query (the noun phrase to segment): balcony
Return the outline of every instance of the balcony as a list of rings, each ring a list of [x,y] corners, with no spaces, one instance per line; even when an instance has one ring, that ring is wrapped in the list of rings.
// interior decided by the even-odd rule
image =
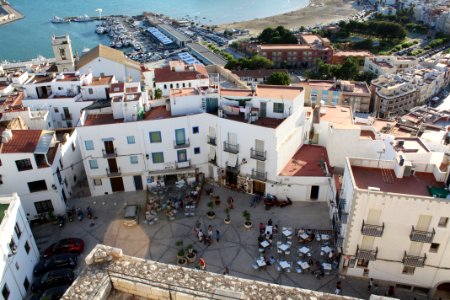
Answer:
[[[224,151],[227,152],[235,154],[239,153],[239,144],[232,144],[225,142],[224,143]]]
[[[72,120],[72,116],[69,112],[68,114],[61,113],[61,119],[64,120],[70,120],[68,121]]]
[[[412,241],[426,243],[432,243],[435,233],[435,231],[433,227],[432,231],[424,231],[416,230],[413,225],[412,228],[410,235],[410,240]]]
[[[187,160],[182,162],[178,162],[174,163],[176,164],[176,167],[177,169],[188,168],[191,166],[191,161],[189,160]]]
[[[357,247],[356,256],[357,259],[360,259],[372,261],[376,260],[378,251],[378,248],[375,249],[377,250],[374,250],[360,249],[358,245]]]
[[[251,178],[262,181],[266,181],[267,179],[267,172],[260,172],[253,169],[252,168]]]
[[[377,237],[381,237],[383,235],[384,227],[384,222],[381,226],[377,225],[368,224],[363,221],[362,227],[361,229],[361,233],[364,235]]]
[[[404,253],[404,258],[403,256],[402,262],[405,266],[414,267],[424,267],[426,259],[426,254],[424,254],[423,258],[422,256],[418,256],[408,255],[406,251]]]
[[[190,142],[189,139],[186,139],[184,140],[179,141],[175,140],[174,143],[174,149],[188,148],[190,146]]]
[[[115,170],[111,170],[108,168],[106,168],[107,177],[117,177],[121,176],[121,172],[120,167]]]
[[[217,139],[218,138],[214,137],[207,135],[207,144],[215,146],[217,146]]]
[[[103,157],[104,158],[110,158],[117,157],[117,149],[115,148],[112,150],[108,150],[102,149]]]
[[[266,160],[266,151],[261,151],[255,150],[252,148],[251,147],[251,152],[250,157],[257,160],[264,161]]]

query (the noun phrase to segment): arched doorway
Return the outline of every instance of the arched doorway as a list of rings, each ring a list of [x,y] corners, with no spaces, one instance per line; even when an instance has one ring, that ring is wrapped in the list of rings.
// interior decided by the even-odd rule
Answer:
[[[439,284],[436,288],[435,294],[434,297],[445,299],[450,299],[450,282],[446,282]]]

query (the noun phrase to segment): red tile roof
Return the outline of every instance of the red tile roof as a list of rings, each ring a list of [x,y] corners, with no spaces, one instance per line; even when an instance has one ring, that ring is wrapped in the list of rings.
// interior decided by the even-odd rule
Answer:
[[[33,153],[38,143],[42,133],[42,130],[12,130],[12,139],[6,143],[2,143],[1,149],[1,153]]]
[[[169,66],[166,66],[162,68],[155,69],[155,82],[165,82],[180,81],[200,79],[204,79],[208,78],[208,73],[204,66],[198,65],[194,65],[194,70],[185,69],[184,71],[180,71],[178,72],[171,70]]]
[[[327,152],[325,147],[314,145],[303,145],[294,155],[280,173],[280,176],[313,176],[320,177],[328,175],[323,169],[320,163],[322,159],[326,164],[330,173],[331,173],[332,169],[329,163]]]
[[[117,82],[119,83],[115,83],[111,84],[109,91],[109,93],[122,93],[124,92],[125,84],[124,82]]]

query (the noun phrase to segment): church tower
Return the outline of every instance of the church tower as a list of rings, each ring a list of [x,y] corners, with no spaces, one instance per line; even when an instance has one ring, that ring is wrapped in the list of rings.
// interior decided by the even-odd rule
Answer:
[[[70,39],[68,33],[64,36],[58,36],[52,35],[52,46],[55,58],[56,58],[56,65],[59,72],[70,72],[74,71],[75,67],[73,54]]]

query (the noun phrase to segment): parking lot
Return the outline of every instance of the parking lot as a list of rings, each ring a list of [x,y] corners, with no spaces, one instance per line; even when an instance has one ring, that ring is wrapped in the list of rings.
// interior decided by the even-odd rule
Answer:
[[[50,224],[34,226],[33,230],[38,246],[42,250],[52,243],[62,238],[71,237],[79,237],[85,241],[85,249],[80,258],[76,273],[84,266],[84,258],[95,245],[99,243],[121,248],[125,254],[176,265],[178,248],[175,242],[182,240],[185,246],[192,244],[197,253],[197,261],[186,266],[190,268],[196,267],[201,256],[206,262],[206,271],[222,273],[227,266],[229,274],[239,277],[292,286],[333,293],[335,289],[337,281],[342,281],[342,290],[344,295],[368,299],[367,281],[340,278],[335,267],[330,274],[316,280],[311,271],[299,275],[294,271],[289,273],[277,271],[273,265],[260,270],[253,269],[252,264],[259,255],[258,248],[259,222],[266,223],[270,219],[281,228],[287,226],[294,228],[331,229],[328,213],[327,203],[308,202],[296,203],[284,208],[275,207],[269,210],[264,209],[262,202],[255,207],[250,208],[251,196],[214,186],[214,195],[218,195],[222,200],[220,206],[214,208],[216,215],[215,220],[208,220],[205,214],[208,210],[207,203],[210,198],[203,192],[199,206],[192,217],[186,217],[182,211],[175,215],[175,220],[170,220],[161,212],[158,221],[151,225],[143,223],[145,213],[141,210],[139,226],[127,227],[123,225],[123,211],[126,204],[138,204],[144,207],[146,192],[119,193],[98,197],[89,197],[69,200],[68,206],[80,207],[85,210],[88,205],[93,209],[94,218],[80,221],[67,222],[63,228]],[[214,239],[210,246],[200,243],[194,232],[194,226],[199,222],[205,234],[209,225],[220,232],[219,243]],[[231,212],[231,225],[224,224],[226,199],[233,196],[235,208]],[[249,210],[254,227],[250,230],[243,227],[244,220],[242,214],[244,210]],[[288,259],[295,263],[297,259],[297,251],[293,251]],[[298,247],[296,239],[293,239],[293,247]],[[271,253],[277,254],[275,246]],[[315,257],[320,257],[319,253],[315,253]],[[380,284],[380,292],[384,291]]]

